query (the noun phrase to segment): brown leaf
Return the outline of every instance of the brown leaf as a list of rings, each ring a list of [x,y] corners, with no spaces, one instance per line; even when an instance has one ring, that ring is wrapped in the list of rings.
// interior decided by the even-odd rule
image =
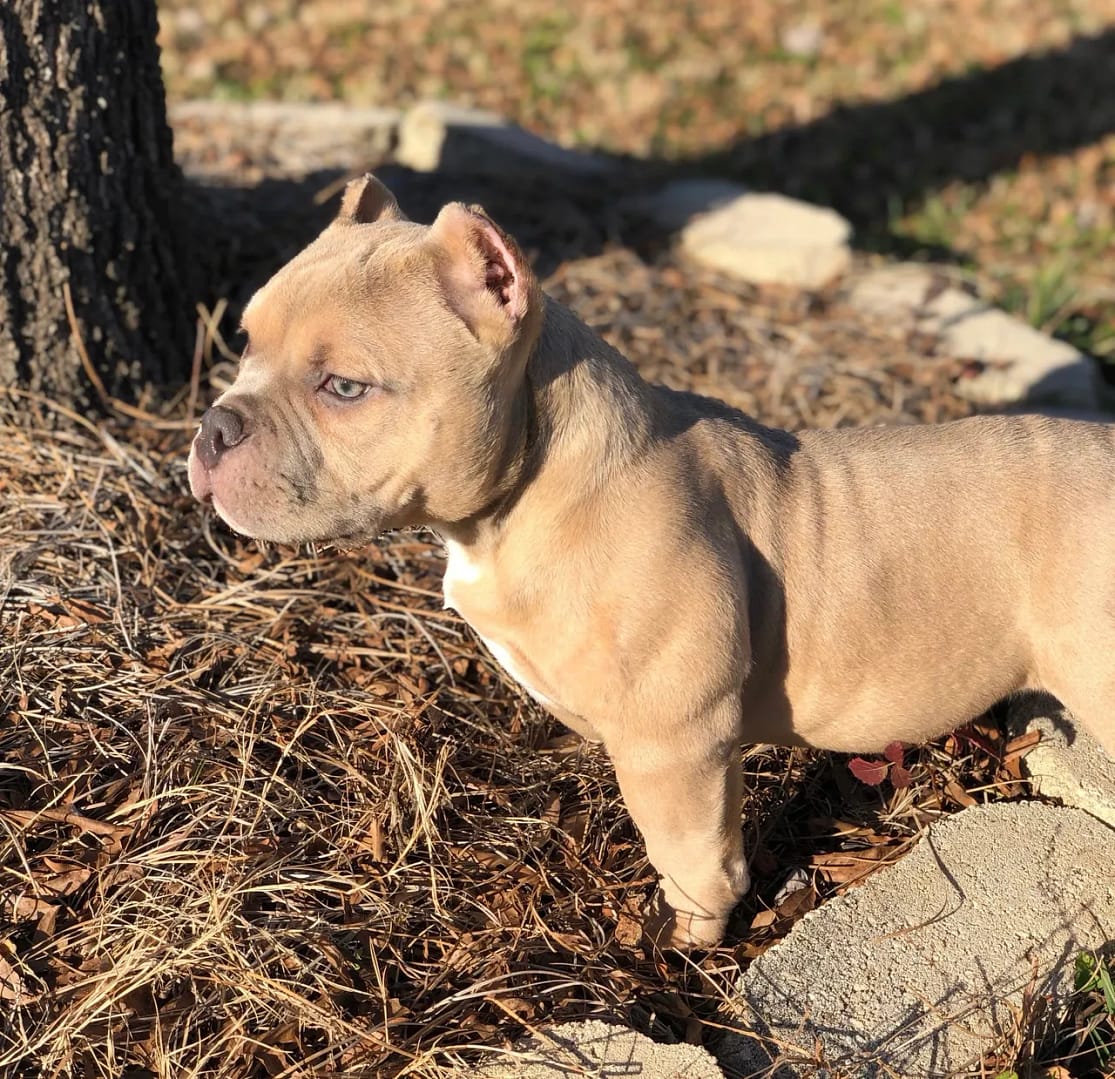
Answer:
[[[56,896],[63,896],[72,894],[82,887],[92,875],[93,870],[86,868],[74,868],[50,876],[37,878],[38,885],[43,889]]]
[[[893,846],[877,845],[854,851],[841,851],[814,855],[810,861],[810,867],[818,870],[827,882],[836,885],[844,884],[859,880],[885,862],[894,850]]]
[[[386,856],[382,821],[378,816],[372,816],[368,823],[368,829],[366,833],[358,834],[354,837],[358,847],[370,853],[375,862],[383,862]]]
[[[1009,763],[1024,755],[1041,741],[1041,731],[1034,730],[1022,734],[1008,742],[1004,748],[1004,763]]]
[[[574,851],[579,852],[584,844],[584,839],[588,829],[589,815],[585,809],[563,813],[560,824],[562,829],[572,842]]]
[[[778,917],[778,913],[772,909],[765,909],[757,912],[754,916],[751,922],[751,928],[756,929],[765,928],[774,924]]]
[[[833,817],[814,817],[809,819],[808,823],[810,831],[816,835],[849,837],[862,835],[869,831],[863,825]]]
[[[131,827],[116,825],[80,814],[62,807],[51,807],[39,811],[23,810],[0,810],[0,816],[28,827],[40,820],[54,821],[77,827],[80,831],[101,836],[117,837],[131,834]]]
[[[967,793],[957,780],[950,778],[945,786],[945,792],[948,797],[958,804],[965,808],[969,808],[978,804],[977,800]]]
[[[17,958],[14,947],[7,941],[0,941],[0,1000],[14,1001],[18,1005],[24,1005],[37,999],[37,994],[30,992],[25,981],[11,961],[11,958]]]
[[[560,796],[555,794],[549,800],[542,813],[540,818],[542,822],[556,827],[560,826],[561,816],[561,805]]]
[[[641,942],[645,917],[640,905],[634,898],[629,898],[620,909],[616,920],[615,937],[616,942],[626,947],[634,947]]]
[[[811,884],[791,892],[779,905],[777,911],[779,920],[797,921],[816,906],[817,894]]]
[[[108,622],[111,616],[107,611],[97,605],[87,601],[74,598],[69,598],[62,601],[63,606],[74,620],[75,624],[99,625]]]
[[[102,608],[88,601],[75,598],[65,598],[56,595],[48,598],[41,603],[33,602],[28,603],[28,613],[39,618],[47,624],[56,628],[74,628],[81,625],[100,625],[110,620],[110,614]]]

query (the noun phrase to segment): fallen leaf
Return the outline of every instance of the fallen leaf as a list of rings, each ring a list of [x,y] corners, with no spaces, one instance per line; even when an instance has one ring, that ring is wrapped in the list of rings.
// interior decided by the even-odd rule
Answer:
[[[954,779],[949,779],[945,786],[945,791],[946,795],[958,804],[965,808],[969,808],[978,804],[977,800],[967,793],[961,785]]]
[[[37,995],[29,991],[26,983],[9,958],[18,958],[14,948],[7,940],[0,941],[0,1000],[14,1001],[18,1005],[24,1005],[35,1000]]]
[[[896,763],[892,765],[890,772],[890,777],[892,785],[896,790],[905,789],[909,787],[911,783],[911,774],[909,770],[902,765]]]
[[[1009,763],[1024,755],[1041,741],[1041,731],[1033,730],[1018,736],[1007,743],[1004,749],[1004,763]]]
[[[901,765],[904,763],[905,751],[903,744],[898,741],[893,741],[886,746],[884,751],[884,755],[893,765]]]
[[[886,778],[889,766],[887,762],[879,760],[870,760],[860,757],[854,757],[849,762],[849,769],[859,781],[869,786],[878,786]]]
[[[880,865],[891,859],[896,853],[896,847],[878,845],[852,851],[842,851],[818,854],[813,856],[810,861],[810,867],[816,869],[828,883],[836,885],[851,883],[862,879]]]

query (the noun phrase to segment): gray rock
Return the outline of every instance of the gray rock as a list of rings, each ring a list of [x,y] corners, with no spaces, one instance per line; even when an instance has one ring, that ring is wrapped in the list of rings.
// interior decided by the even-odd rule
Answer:
[[[684,179],[670,182],[657,191],[627,200],[626,209],[648,219],[663,230],[674,231],[680,229],[700,214],[717,209],[745,194],[747,190],[740,185],[729,181],[714,179]]]
[[[315,103],[186,101],[170,107],[169,117],[172,124],[187,123],[226,124],[236,129],[238,141],[253,146],[254,152],[267,157],[270,171],[278,173],[304,173],[310,168],[332,168],[347,169],[385,157],[394,145],[401,117],[400,110],[381,108],[355,108],[339,103]]]
[[[558,1025],[543,1031],[543,1038],[531,1038],[508,1053],[479,1066],[474,1073],[485,1079],[549,1079],[574,1075],[585,1075],[605,1079],[637,1077],[641,1079],[724,1079],[723,1074],[711,1056],[702,1048],[685,1044],[663,1045],[627,1028],[595,1020]]]
[[[606,158],[565,149],[536,136],[492,113],[440,101],[429,101],[417,105],[407,111],[401,123],[395,157],[399,163],[417,171],[459,171],[503,174],[564,172],[584,177],[606,174],[614,169],[613,163]]]
[[[777,284],[809,289],[821,288],[850,267],[851,255],[848,243],[852,230],[848,222],[834,211],[775,194],[749,193],[693,220],[681,233],[681,247],[694,261],[755,284]]]
[[[1065,342],[1059,341],[950,283],[946,272],[917,264],[899,264],[873,270],[854,281],[847,296],[852,305],[863,312],[909,321],[917,330],[940,337],[943,350],[957,358],[981,361],[984,369],[957,382],[957,392],[975,402],[990,406],[1047,403],[1080,408],[1095,408],[1098,402],[1097,376],[1092,360]]]
[[[752,964],[737,986],[753,1030],[785,1048],[780,1076],[902,1076],[906,1079],[940,1079],[977,1061],[1012,1022],[1010,1011],[1030,983],[1056,997],[1071,988],[1072,960],[1079,950],[1099,948],[1115,934],[1115,833],[1085,812],[1031,801],[970,808],[933,826],[918,846],[897,864],[872,876],[863,886],[825,904],[798,923],[789,935]],[[744,1072],[770,1067],[771,1058],[756,1041],[740,1037],[727,1043],[718,1054],[721,1063]]]
[[[1070,715],[1057,707],[1056,702],[1046,699],[1020,718],[1012,708],[1012,721],[1028,730],[1040,732],[1041,740],[1022,760],[1024,770],[1039,793],[1090,813],[1115,829],[1115,761],[1093,737],[1075,724]]]

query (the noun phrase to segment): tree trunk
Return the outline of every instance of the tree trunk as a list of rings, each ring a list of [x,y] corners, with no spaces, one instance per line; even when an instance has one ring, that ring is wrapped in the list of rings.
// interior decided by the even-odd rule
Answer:
[[[183,224],[181,175],[174,164],[157,45],[155,0],[0,0],[0,385],[18,385],[85,407],[100,397],[85,367],[92,366],[106,393],[128,399],[142,383],[164,384],[180,379],[188,368],[194,334],[192,264]]]

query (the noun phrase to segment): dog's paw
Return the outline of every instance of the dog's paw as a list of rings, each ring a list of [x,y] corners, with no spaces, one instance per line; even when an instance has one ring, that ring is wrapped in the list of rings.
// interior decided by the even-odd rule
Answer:
[[[667,903],[662,893],[657,891],[648,906],[643,928],[644,936],[651,945],[659,950],[671,949],[685,952],[712,949],[718,946],[724,935],[727,919],[675,910]]]

